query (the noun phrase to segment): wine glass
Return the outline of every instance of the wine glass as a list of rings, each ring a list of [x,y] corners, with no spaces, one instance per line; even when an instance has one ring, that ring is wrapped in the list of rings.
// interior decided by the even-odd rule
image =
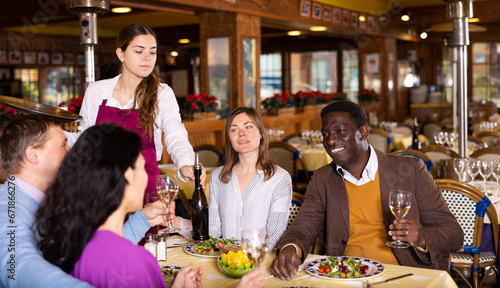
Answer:
[[[173,174],[165,174],[163,175],[158,175],[156,181],[157,193],[161,200],[170,208],[170,203],[174,200],[179,190],[179,183],[177,175]],[[168,222],[168,227],[159,231],[159,233],[175,233],[181,230],[173,227],[172,227],[170,218]]]
[[[465,171],[467,163],[467,160],[464,158],[455,158],[453,161],[453,165],[454,169],[458,176],[459,180],[460,181],[464,181],[461,179],[464,171]]]
[[[480,161],[478,161],[479,167],[479,172],[483,178],[484,182],[484,190],[486,193],[486,188],[487,180],[490,176],[492,173],[492,162],[484,160]]]
[[[499,183],[500,177],[500,164],[494,163],[493,166],[492,173],[495,179],[496,179],[497,185],[497,191],[495,195],[496,196],[498,197],[499,195],[499,189],[500,181]]]
[[[412,193],[409,191],[399,189],[395,189],[390,191],[389,198],[389,205],[392,212],[396,219],[400,219],[404,218],[407,214],[411,206]],[[403,242],[399,240],[393,240],[395,241],[390,241],[386,243],[389,247],[396,248],[408,248],[409,246],[408,244]]]
[[[479,168],[478,161],[473,159],[468,159],[466,169],[467,172],[471,178],[471,184],[473,184],[475,179],[475,178],[479,172]]]
[[[242,251],[246,254],[248,258],[255,266],[258,270],[260,264],[262,263],[268,251],[268,238],[266,229],[262,228],[253,228],[251,229],[246,229],[242,231],[241,239]]]

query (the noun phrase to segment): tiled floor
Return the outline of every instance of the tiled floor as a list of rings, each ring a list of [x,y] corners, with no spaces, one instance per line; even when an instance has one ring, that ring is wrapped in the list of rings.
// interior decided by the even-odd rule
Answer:
[[[497,274],[492,270],[488,277],[483,286],[483,288],[494,287],[500,287],[497,282]],[[451,271],[451,275],[455,282],[459,288],[469,288],[469,287],[465,281],[459,276],[457,272],[453,271]],[[472,281],[470,273],[463,272],[471,283],[472,283]]]

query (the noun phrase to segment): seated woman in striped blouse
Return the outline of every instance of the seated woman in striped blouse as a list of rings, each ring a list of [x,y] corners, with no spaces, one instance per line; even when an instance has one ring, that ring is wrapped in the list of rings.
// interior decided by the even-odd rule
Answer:
[[[291,177],[288,172],[271,161],[268,154],[268,137],[262,120],[256,109],[247,107],[240,107],[233,111],[226,122],[225,133],[225,147],[226,163],[222,166],[213,171],[210,182],[209,209],[209,235],[218,238],[231,238],[240,239],[242,230],[250,228],[266,228],[268,234],[270,250],[276,246],[286,228],[289,214],[289,208],[292,196],[292,184]],[[173,222],[174,227],[188,228],[191,224],[176,217]]]

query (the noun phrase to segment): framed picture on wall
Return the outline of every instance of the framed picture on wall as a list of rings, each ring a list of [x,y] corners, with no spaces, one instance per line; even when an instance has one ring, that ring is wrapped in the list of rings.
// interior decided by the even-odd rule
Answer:
[[[62,64],[62,58],[63,60],[62,53],[52,53],[51,62],[53,64]]]
[[[331,21],[332,9],[332,7],[327,5],[324,5],[323,8],[323,20],[327,21]]]
[[[77,54],[77,65],[85,65],[85,55],[83,54]]]
[[[305,17],[310,17],[311,11],[311,2],[307,0],[301,0],[300,5],[300,16]]]
[[[38,64],[49,64],[49,53],[45,52],[39,52],[38,55]]]
[[[346,10],[342,10],[342,25],[345,26],[349,26],[350,24],[350,11]]]
[[[367,24],[366,22],[367,29],[372,30],[374,29],[374,17],[372,16],[368,16],[367,19]]]
[[[64,53],[64,64],[69,65],[73,65],[75,62],[75,55],[72,53]]]
[[[341,22],[341,10],[338,8],[333,8],[333,22],[337,24],[340,24]]]
[[[23,57],[24,55],[24,64],[36,64],[37,59],[37,55],[36,52],[32,51],[25,51]]]
[[[21,63],[21,52],[19,51],[9,51],[9,63],[13,64],[17,64]]]
[[[317,19],[321,19],[322,17],[322,4],[314,2],[313,1],[312,10],[312,18]]]
[[[358,14],[355,12],[351,12],[350,16],[351,18],[350,26],[352,27],[356,27],[357,29],[358,25]]]

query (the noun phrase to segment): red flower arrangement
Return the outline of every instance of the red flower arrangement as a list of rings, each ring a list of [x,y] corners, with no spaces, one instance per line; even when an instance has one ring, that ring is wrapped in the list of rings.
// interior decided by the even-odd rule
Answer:
[[[380,96],[373,90],[364,89],[358,92],[358,102],[371,102],[376,101],[376,102],[380,101]]]
[[[74,97],[69,99],[69,105],[67,109],[70,112],[77,114],[80,112],[83,100],[83,98],[78,98]],[[61,102],[59,105],[59,107],[63,107],[67,105],[67,103],[65,102]]]
[[[201,93],[197,94],[187,95],[184,104],[182,111],[186,114],[193,114],[199,112],[217,112],[217,98],[214,96],[210,96],[205,93]]]
[[[0,104],[0,127],[1,127],[5,126],[8,122],[15,118],[19,116],[24,115],[24,113],[8,107],[6,107]]]
[[[333,99],[333,95],[331,94],[324,94],[320,91],[311,91],[307,92],[299,91],[294,96],[294,100],[296,104],[296,106],[303,106],[321,104],[328,103],[332,101]]]
[[[276,109],[289,107],[293,107],[294,105],[294,98],[292,98],[288,92],[284,92],[283,94],[276,93],[273,97],[269,97],[262,101],[263,108],[268,110],[269,109]]]

